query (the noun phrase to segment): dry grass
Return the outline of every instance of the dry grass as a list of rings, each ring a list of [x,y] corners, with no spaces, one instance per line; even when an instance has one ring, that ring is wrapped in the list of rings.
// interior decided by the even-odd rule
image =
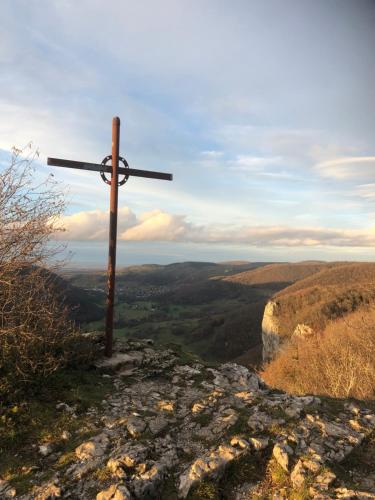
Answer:
[[[245,271],[226,278],[224,280],[245,285],[255,285],[269,283],[293,283],[325,270],[340,264],[336,263],[308,262],[301,262],[299,263],[290,263],[272,264],[260,267],[253,270]]]
[[[360,399],[375,399],[375,310],[361,309],[329,323],[321,334],[315,336],[311,339],[293,341],[286,346],[274,360],[265,367],[262,376],[267,383],[277,388],[296,394],[318,394],[336,397],[352,397]]]

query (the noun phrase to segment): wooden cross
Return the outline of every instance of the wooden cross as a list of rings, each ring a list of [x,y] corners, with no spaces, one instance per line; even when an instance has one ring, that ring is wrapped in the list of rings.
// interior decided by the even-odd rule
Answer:
[[[173,181],[172,174],[134,169],[129,168],[128,164],[125,159],[119,156],[120,124],[120,118],[114,117],[112,121],[112,155],[105,157],[101,164],[89,163],[53,158],[47,158],[47,164],[49,165],[94,171],[100,173],[103,180],[111,186],[110,195],[109,247],[108,264],[108,282],[107,301],[106,324],[106,338],[105,353],[107,357],[112,357],[113,335],[113,315],[115,284],[116,254],[117,230],[118,204],[118,186],[122,185],[128,180],[129,176],[141,177]],[[111,173],[111,180],[106,178],[105,173]],[[119,167],[119,162],[123,163],[123,167]],[[125,176],[119,181],[119,175]],[[111,160],[111,165],[106,164]]]

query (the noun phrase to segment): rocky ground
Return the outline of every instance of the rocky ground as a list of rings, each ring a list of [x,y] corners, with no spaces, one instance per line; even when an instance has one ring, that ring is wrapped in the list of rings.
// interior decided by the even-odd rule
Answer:
[[[130,341],[118,345],[114,359],[99,362],[98,367],[113,383],[113,391],[100,408],[88,408],[86,428],[78,431],[87,437],[72,452],[64,454],[54,449],[53,441],[39,447],[43,470],[36,473],[32,492],[19,495],[12,485],[0,478],[0,498],[41,499],[61,498],[106,500],[137,499],[242,499],[375,498],[375,457],[371,458],[373,448],[369,444],[375,431],[375,414],[360,405],[347,401],[341,402],[310,396],[298,397],[272,390],[245,367],[229,363],[214,368],[195,363],[188,363],[175,351],[155,348],[147,341]],[[356,467],[355,459],[349,466],[343,466],[361,449],[366,450],[368,469]],[[57,409],[74,417],[75,408],[61,402]],[[47,470],[53,471],[53,476],[43,481]],[[67,430],[63,439],[73,439]]]

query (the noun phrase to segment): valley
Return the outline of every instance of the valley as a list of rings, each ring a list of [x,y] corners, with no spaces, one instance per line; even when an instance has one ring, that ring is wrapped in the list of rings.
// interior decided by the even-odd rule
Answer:
[[[117,298],[115,308],[115,337],[123,340],[131,338],[151,338],[157,343],[166,345],[176,344],[198,355],[206,361],[223,361],[234,359],[250,349],[260,345],[261,337],[260,325],[266,301],[280,288],[279,284],[266,283],[260,285],[248,286],[223,280],[223,278],[263,266],[263,263],[229,263],[221,264],[189,262],[164,266],[138,266],[119,270],[117,278]],[[102,331],[104,327],[104,318],[106,274],[102,272],[69,272],[64,275],[72,288],[84,290],[82,297],[89,293],[93,305],[93,315],[88,307],[81,305],[80,321],[83,331]],[[102,311],[101,319],[97,318],[97,309]]]
[[[346,284],[342,270],[337,279],[338,269],[347,269],[349,264],[341,263],[305,262],[293,264],[285,263],[265,263],[233,262],[221,263],[199,262],[184,262],[164,266],[158,265],[132,266],[118,270],[116,286],[117,294],[115,309],[115,337],[121,340],[150,338],[160,345],[176,344],[197,355],[205,361],[218,362],[235,360],[246,365],[259,366],[261,362],[262,322],[266,303],[275,296],[280,302],[280,310],[286,311],[282,318],[281,335],[292,328],[292,322],[302,322],[305,310],[315,310],[315,321],[319,310],[327,311],[332,304],[338,284],[327,285],[323,280],[341,279]],[[69,284],[70,303],[79,302],[77,317],[84,332],[104,330],[106,273],[102,271],[82,271],[65,271],[64,276]],[[317,300],[316,289],[321,279],[321,297]],[[308,306],[301,308],[301,297],[306,295]],[[357,264],[357,268],[368,277],[367,272],[363,271],[365,264]],[[311,291],[310,282],[315,283],[315,296]],[[287,291],[300,290],[297,295]],[[354,269],[353,280],[357,276]]]

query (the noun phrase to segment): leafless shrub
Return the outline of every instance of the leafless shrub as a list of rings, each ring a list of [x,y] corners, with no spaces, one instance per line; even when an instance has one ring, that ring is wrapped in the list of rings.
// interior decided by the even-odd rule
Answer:
[[[345,318],[341,318],[328,324],[324,332],[311,339],[300,340],[291,342],[264,370],[262,375],[267,383],[278,388],[297,394],[307,393],[328,395],[335,397],[353,397],[361,399],[375,399],[375,312],[367,308],[353,313]]]
[[[0,179],[0,394],[9,394],[23,385],[47,376],[75,358],[80,337],[69,317],[69,313],[59,292],[55,275],[52,271],[50,261],[60,249],[50,243],[51,236],[57,229],[57,222],[64,209],[64,195],[51,176],[40,183],[35,183],[35,171],[32,164],[36,154],[31,148],[26,156],[23,151],[14,150],[10,165],[1,172]]]

